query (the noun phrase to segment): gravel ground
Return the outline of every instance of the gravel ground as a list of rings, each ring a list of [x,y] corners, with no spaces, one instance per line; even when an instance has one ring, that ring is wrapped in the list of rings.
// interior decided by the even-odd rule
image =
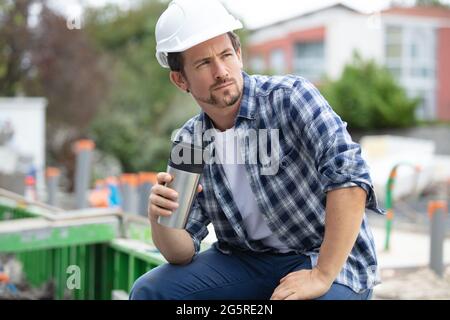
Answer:
[[[450,266],[447,266],[446,270],[442,279],[431,270],[427,268],[418,268],[406,270],[404,269],[395,269],[381,270],[382,284],[375,286],[373,298],[375,300],[450,300]]]
[[[450,265],[447,265],[444,274],[442,278],[436,275],[432,270],[427,267],[404,268],[390,269],[381,269],[380,272],[382,283],[374,288],[374,292],[373,299],[416,300],[430,300],[441,299],[450,300]],[[427,195],[415,198],[411,197],[407,199],[400,200],[394,203],[394,229],[425,234],[429,234],[430,230],[430,221],[428,217],[427,210],[428,201],[437,199],[436,192]],[[385,222],[385,217],[373,214],[369,214],[369,224],[373,226],[384,226]],[[447,214],[446,228],[447,232],[445,237],[450,238],[450,218]],[[444,198],[450,199],[449,193]]]

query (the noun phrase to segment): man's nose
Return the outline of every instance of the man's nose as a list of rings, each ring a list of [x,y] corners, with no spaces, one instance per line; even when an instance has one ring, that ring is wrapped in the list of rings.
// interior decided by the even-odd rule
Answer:
[[[229,76],[229,74],[225,64],[221,61],[219,60],[214,63],[214,77],[216,80],[220,80],[227,79]]]

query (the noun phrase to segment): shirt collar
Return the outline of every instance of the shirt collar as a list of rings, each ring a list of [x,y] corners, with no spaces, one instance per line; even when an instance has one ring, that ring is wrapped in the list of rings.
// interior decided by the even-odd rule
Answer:
[[[239,112],[237,117],[240,117],[248,119],[255,119],[255,113],[256,109],[255,106],[254,99],[250,99],[255,95],[255,90],[256,86],[255,81],[248,74],[243,71],[242,73],[244,82],[241,102]]]

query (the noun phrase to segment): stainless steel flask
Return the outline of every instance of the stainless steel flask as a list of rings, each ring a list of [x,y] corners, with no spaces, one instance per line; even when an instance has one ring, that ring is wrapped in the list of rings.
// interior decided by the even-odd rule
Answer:
[[[197,193],[197,189],[204,165],[203,156],[203,148],[186,142],[174,142],[168,163],[167,172],[174,178],[166,186],[174,190],[178,193],[178,197],[177,201],[180,206],[169,216],[159,216],[158,223],[167,227],[181,229],[185,228],[189,213]]]

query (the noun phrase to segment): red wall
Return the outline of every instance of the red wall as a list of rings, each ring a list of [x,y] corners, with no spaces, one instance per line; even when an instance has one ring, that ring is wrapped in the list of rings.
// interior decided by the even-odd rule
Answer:
[[[438,85],[437,100],[438,111],[437,115],[438,119],[443,120],[450,120],[450,28],[441,28],[438,32],[438,43],[437,76],[437,87]]]
[[[310,29],[289,33],[286,37],[269,41],[257,45],[249,46],[249,52],[250,56],[261,55],[264,59],[266,68],[270,68],[270,52],[275,49],[283,49],[286,60],[286,64],[287,68],[286,72],[293,72],[294,44],[294,43],[299,42],[308,42],[323,41],[325,37],[325,27],[320,27],[316,28]]]

